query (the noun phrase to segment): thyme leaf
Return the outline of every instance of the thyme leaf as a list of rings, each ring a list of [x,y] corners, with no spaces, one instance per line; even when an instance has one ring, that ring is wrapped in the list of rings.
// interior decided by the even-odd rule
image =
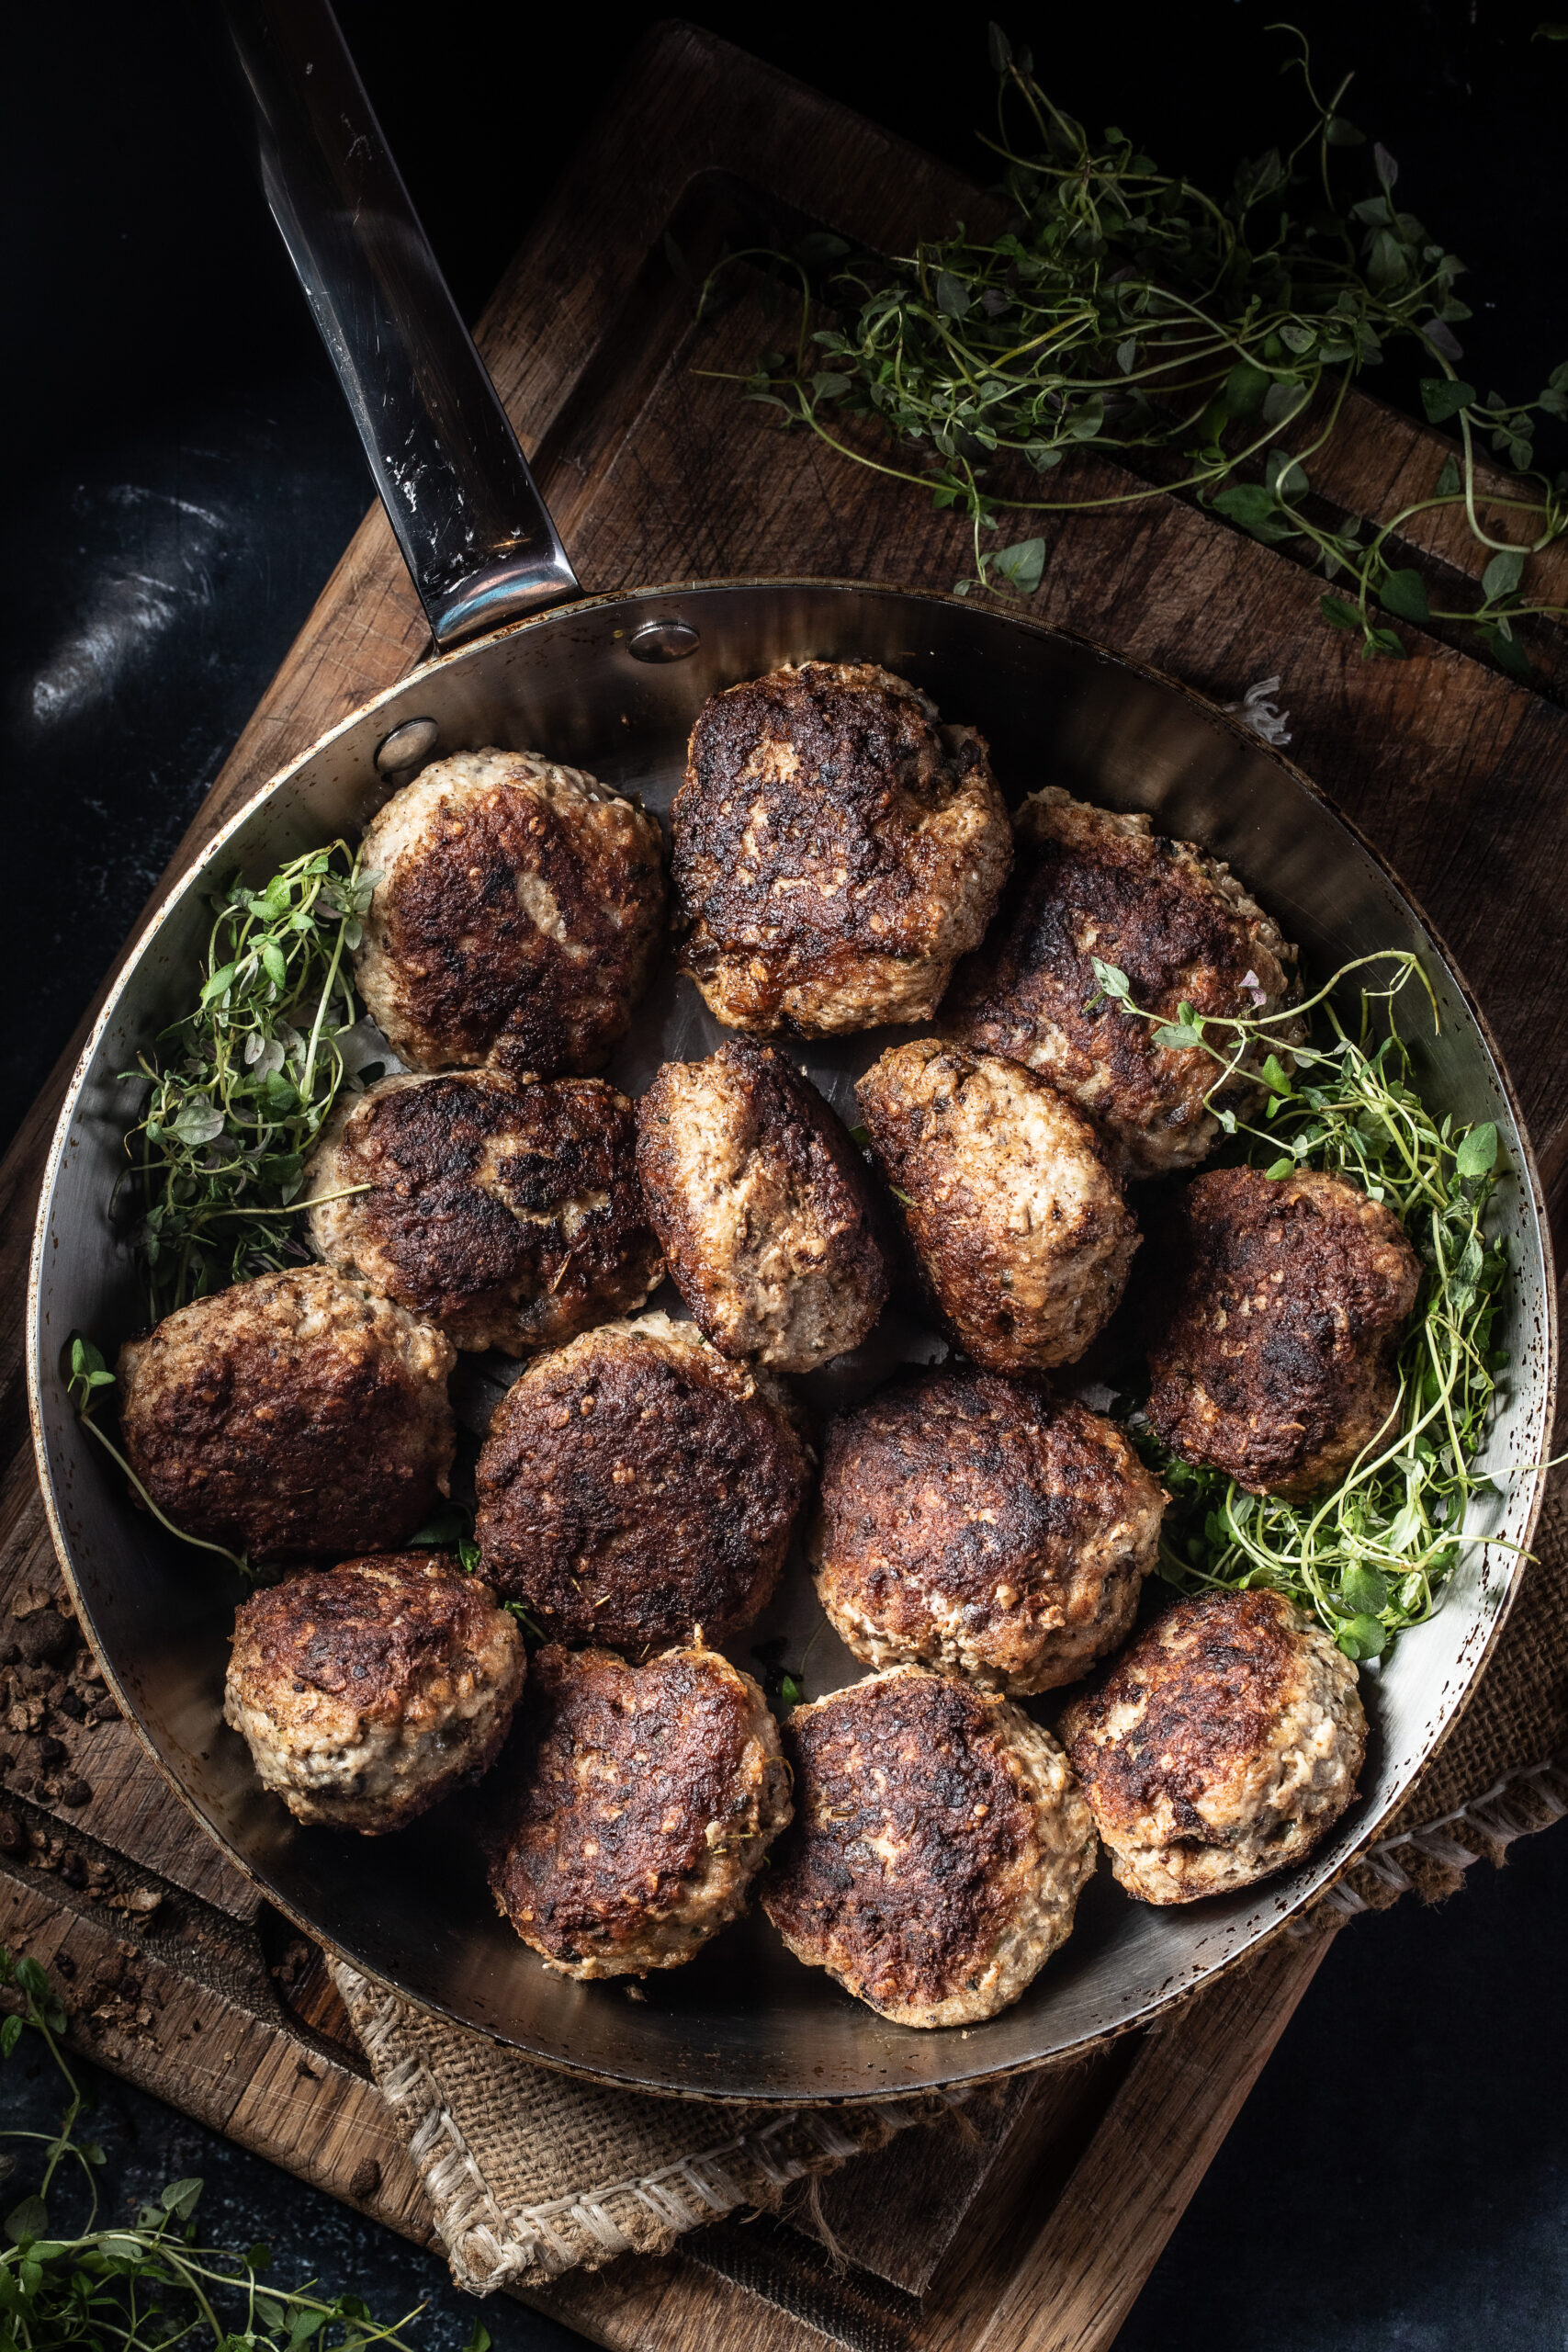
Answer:
[[[46,2144],[39,2186],[8,2211],[0,2266],[0,2341],[32,2352],[64,2352],[67,2346],[120,2346],[127,2352],[170,2352],[173,2346],[209,2346],[211,2352],[367,2352],[376,2345],[413,2352],[404,2330],[423,2306],[392,2324],[378,2323],[359,2297],[321,2290],[313,2280],[291,2290],[262,2279],[272,2259],[265,2245],[240,2250],[199,2244],[193,2219],[205,2186],[198,2177],[172,2181],[130,2222],[100,2228],[96,2171],[104,2163],[103,2148],[76,2135],[89,2097],[62,2052],[66,2012],[40,1963],[0,1947],[0,1988],[17,2005],[0,2025],[0,2058],[9,2058],[25,2031],[39,2038],[63,2082],[67,2100],[59,2131]],[[85,2222],[60,2219],[63,2172],[86,2197]],[[489,2352],[489,2334],[478,2326],[467,2352]],[[28,2142],[40,2135],[7,2130],[0,2138]]]
[[[216,895],[198,1001],[123,1079],[148,1086],[141,1114],[126,1137],[130,1167],[123,1182],[135,1206],[134,1239],[154,1321],[197,1296],[307,1257],[290,1222],[315,1203],[299,1198],[304,1164],[344,1083],[379,1074],[371,1040],[355,1035],[359,1019],[347,961],[360,942],[374,880],[343,842],[293,859],[256,890],[238,876]]]
[[[1050,98],[1027,55],[993,27],[991,56],[999,78],[998,132],[985,142],[1000,161],[1009,225],[990,239],[956,232],[889,258],[817,237],[789,255],[758,250],[726,255],[703,285],[698,315],[713,310],[723,272],[745,261],[794,283],[801,300],[795,352],[765,351],[739,388],[836,452],[964,513],[971,523],[975,570],[954,588],[1029,596],[1040,587],[1050,551],[1043,529],[999,548],[983,544],[1010,517],[1043,518],[1187,492],[1268,546],[1286,546],[1343,588],[1321,600],[1325,623],[1357,634],[1363,657],[1404,658],[1405,644],[1387,620],[1461,623],[1511,675],[1532,674],[1514,624],[1565,609],[1531,594],[1528,560],[1568,532],[1568,473],[1538,467],[1535,442],[1543,424],[1568,417],[1568,363],[1531,399],[1508,400],[1461,377],[1456,327],[1472,315],[1455,289],[1465,265],[1397,199],[1395,159],[1365,141],[1340,110],[1351,76],[1320,91],[1303,35],[1283,24],[1305,108],[1299,134],[1237,167],[1230,191],[1217,197],[1167,173],[1115,128],[1097,139]],[[1310,463],[1341,428],[1348,387],[1393,345],[1415,346],[1426,417],[1460,436],[1430,485],[1378,517],[1327,517],[1311,494]],[[1421,573],[1393,553],[1408,525],[1451,511],[1473,543],[1482,574],[1474,605],[1435,602]],[[1129,470],[1123,484],[1073,487],[1070,467],[1086,454],[1114,455]],[[1502,496],[1480,482],[1477,458],[1489,449],[1519,477]],[[1067,466],[1060,489],[1029,481]]]

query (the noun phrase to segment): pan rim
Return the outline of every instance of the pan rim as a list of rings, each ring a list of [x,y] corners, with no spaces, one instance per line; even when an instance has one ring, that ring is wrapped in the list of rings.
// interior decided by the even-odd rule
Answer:
[[[773,2088],[723,2090],[584,2065],[473,2021],[386,1976],[283,1898],[275,1883],[238,1850],[186,1786],[148,1730],[99,1642],[75,1573],[50,1467],[43,1422],[44,1335],[40,1309],[51,1215],[83,1088],[125,991],[178,904],[210,874],[231,838],[308,765],[377,711],[434,675],[479,658],[498,644],[558,628],[605,608],[739,591],[755,594],[796,591],[894,597],[912,604],[953,608],[1039,640],[1062,643],[1162,690],[1277,767],[1351,840],[1426,933],[1489,1057],[1519,1140],[1518,1181],[1541,1254],[1545,1316],[1541,1420],[1548,1436],[1553,1424],[1557,1385],[1558,1315],[1552,1247],[1539,1166],[1513,1078],[1482,1008],[1441,933],[1374,843],[1298,763],[1184,681],[1075,630],[1018,614],[977,608],[946,592],[803,574],[678,581],[583,597],[522,619],[427,660],[351,711],[254,789],[160,895],[132,935],[68,1083],[45,1163],[29,1263],[26,1354],[29,1415],[40,1489],[53,1547],[77,1616],[116,1702],[162,1777],[228,1861],[281,1913],[350,1968],[426,2014],[486,2035],[554,2071],[601,2086],[717,2104],[836,2107],[993,2080],[1077,2058],[1155,2020],[1257,1952],[1285,1930],[1368,1850],[1452,1736],[1485,1671],[1517,1598],[1544,1499],[1546,1468],[1536,1463],[1517,1562],[1467,1666],[1464,1682],[1426,1753],[1399,1787],[1362,1824],[1352,1851],[1319,1881],[1309,1881],[1272,1919],[1241,1937],[1234,1950],[1143,2006],[1134,2016],[1035,2057],[988,2065],[954,2059],[898,2085],[825,2094]]]

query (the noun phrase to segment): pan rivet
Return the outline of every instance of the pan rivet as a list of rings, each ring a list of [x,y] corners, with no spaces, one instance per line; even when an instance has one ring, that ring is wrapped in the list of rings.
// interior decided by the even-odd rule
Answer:
[[[419,718],[403,723],[389,734],[378,746],[375,754],[375,765],[381,775],[391,775],[424,761],[434,748],[439,737],[439,724],[430,718]]]
[[[647,662],[679,661],[688,657],[696,650],[700,641],[699,633],[687,623],[673,618],[646,622],[632,634],[627,649],[633,657]]]

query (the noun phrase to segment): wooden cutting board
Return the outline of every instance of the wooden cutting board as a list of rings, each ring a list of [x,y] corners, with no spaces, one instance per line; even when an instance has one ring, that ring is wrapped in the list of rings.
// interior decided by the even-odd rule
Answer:
[[[780,571],[946,587],[970,568],[964,525],[772,423],[708,370],[745,370],[780,332],[753,279],[699,330],[693,285],[722,248],[791,240],[809,222],[888,251],[980,213],[984,201],[945,166],[697,29],[656,28],[519,254],[479,330],[483,349],[587,587]],[[0,1937],[60,1970],[76,2047],[276,2162],[418,2239],[429,2236],[423,2199],[316,1952],[209,1844],[83,1668],[26,1664],[56,1581],[26,1431],[21,1300],[34,1201],[73,1044],[0,1169],[0,1278],[10,1310],[0,1322],[0,1645],[20,1644],[0,1705]],[[1322,1937],[1281,1940],[1163,2024],[1074,2069],[1009,2086],[934,2167],[919,2133],[828,2182],[816,2214],[702,2232],[674,2258],[569,2278],[535,2301],[614,2347],[728,2346],[771,2352],[827,2342],[874,2352],[1087,2352],[1109,2345],[1326,1948]],[[1568,671],[1555,634],[1540,632],[1539,687],[1512,684],[1473,654],[1407,628],[1408,661],[1366,663],[1318,618],[1319,579],[1178,499],[1163,495],[1052,526],[1046,580],[1029,609],[1168,670],[1222,702],[1279,673],[1296,756],[1395,862],[1473,984],[1518,1082],[1557,1222],[1568,1168],[1568,1032],[1561,976],[1568,965],[1568,721],[1551,688]],[[366,520],[183,843],[175,871],[259,783],[427,652],[423,618],[378,510]],[[1448,444],[1357,394],[1349,424],[1314,475],[1325,496],[1359,512],[1430,485]],[[1074,478],[1114,496],[1137,485],[1099,458]],[[1478,572],[1469,549],[1437,537],[1416,551]]]

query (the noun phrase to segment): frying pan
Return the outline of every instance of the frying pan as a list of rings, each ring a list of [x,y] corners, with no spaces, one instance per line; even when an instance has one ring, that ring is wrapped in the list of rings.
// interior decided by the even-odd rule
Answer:
[[[330,13],[303,0],[235,1],[231,19],[257,106],[268,195],[355,413],[378,486],[432,623],[434,658],[336,728],[248,802],[147,922],[84,1053],[61,1117],[39,1210],[29,1305],[30,1393],[40,1475],[54,1539],[81,1620],[117,1699],[200,1826],[303,1929],[413,2000],[560,2067],[601,2081],[713,2098],[827,2102],[887,2096],[1023,2069],[1145,2021],[1243,1956],[1309,1903],[1388,1817],[1455,1718],[1495,1642],[1536,1519],[1554,1382],[1553,1288],[1538,1180],[1509,1080],[1453,963],[1385,865],[1308,779],[1246,730],[1176,684],[1066,632],[950,597],[819,580],[719,581],[583,598],[498,401],[448,296]],[[1483,1457],[1498,1486],[1439,1612],[1364,1679],[1373,1732],[1359,1802],[1307,1864],[1242,1894],[1164,1911],[1126,1901],[1102,1867],[1081,1904],[1077,1932],[1015,2007],[978,2029],[924,2033],[891,2025],[788,1957],[760,1918],[728,1930],[688,1966],[647,1979],[643,1997],[552,1977],[494,1914],[459,1806],[379,1840],[299,1827],[256,1781],[242,1742],[221,1724],[221,1686],[235,1588],[128,1505],[122,1483],[77,1425],[63,1385],[62,1350],[78,1329],[111,1351],[141,1317],[134,1270],[107,1215],[134,1102],[118,1075],[191,1000],[211,889],[239,868],[255,882],[299,852],[356,830],[432,754],[486,744],[541,749],[668,810],[691,725],[707,695],[736,681],[803,658],[868,659],[901,672],[990,739],[997,773],[1013,798],[1048,780],[1204,844],[1246,877],[1319,976],[1379,947],[1415,949],[1434,983],[1441,1025],[1416,1024],[1420,1081],[1433,1105],[1498,1125],[1507,1160],[1495,1210],[1514,1266],[1499,1338],[1513,1364]],[[609,1076],[635,1092],[661,1058],[709,1052],[721,1035],[688,985],[665,973]],[[807,1046],[801,1061],[837,1100],[887,1039],[874,1035]],[[919,1336],[890,1325],[870,1353],[819,1377],[818,1403],[864,1388],[889,1357],[920,1353]],[[859,1671],[829,1635],[819,1635],[808,1668],[813,1696]],[[468,1376],[467,1410],[483,1408],[484,1367]]]

